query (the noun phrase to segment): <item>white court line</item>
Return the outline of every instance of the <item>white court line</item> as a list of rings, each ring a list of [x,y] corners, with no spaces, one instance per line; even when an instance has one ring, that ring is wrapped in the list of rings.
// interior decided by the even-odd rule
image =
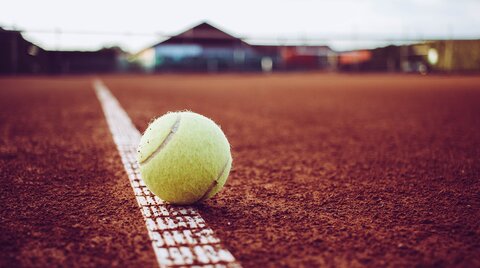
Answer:
[[[172,206],[167,204],[148,190],[141,177],[136,159],[136,152],[141,136],[140,132],[136,129],[128,115],[108,89],[100,80],[95,80],[93,84],[95,91],[103,109],[106,119],[129,179],[145,222],[159,266],[166,267],[241,267],[232,254],[222,246],[220,241],[214,234],[213,230],[209,228],[196,209],[190,206]]]

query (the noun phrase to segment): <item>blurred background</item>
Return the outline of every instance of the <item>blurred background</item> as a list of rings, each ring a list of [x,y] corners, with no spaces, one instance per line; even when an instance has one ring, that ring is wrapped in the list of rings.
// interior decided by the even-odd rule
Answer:
[[[364,0],[312,1],[308,0],[252,1],[156,1],[54,1],[19,1],[3,1],[0,11],[0,75],[31,74],[147,73],[184,72],[216,73],[221,72],[275,72],[298,71],[355,72],[458,73],[478,73],[480,69],[480,0],[412,0],[396,1]]]

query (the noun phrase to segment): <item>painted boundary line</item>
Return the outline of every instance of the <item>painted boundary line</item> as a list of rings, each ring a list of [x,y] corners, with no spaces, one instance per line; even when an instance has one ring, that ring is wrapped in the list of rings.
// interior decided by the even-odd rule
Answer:
[[[93,86],[103,109],[108,125],[120,155],[147,227],[148,232],[158,263],[160,267],[221,267],[236,268],[241,267],[232,254],[221,245],[221,241],[215,236],[213,230],[209,228],[196,209],[190,206],[170,206],[149,191],[141,178],[136,158],[136,152],[141,136],[140,132],[136,129],[128,115],[108,89],[99,79],[93,81]]]

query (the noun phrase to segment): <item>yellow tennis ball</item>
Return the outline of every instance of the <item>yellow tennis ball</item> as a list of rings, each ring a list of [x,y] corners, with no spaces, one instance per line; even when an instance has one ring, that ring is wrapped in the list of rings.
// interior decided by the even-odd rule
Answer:
[[[219,126],[209,118],[196,113],[187,112],[174,112],[168,113],[153,121],[148,127],[141,139],[138,151],[138,160],[141,175],[149,190],[162,199],[172,204],[190,204],[210,198],[220,191],[227,179],[232,165],[232,159],[229,142]]]

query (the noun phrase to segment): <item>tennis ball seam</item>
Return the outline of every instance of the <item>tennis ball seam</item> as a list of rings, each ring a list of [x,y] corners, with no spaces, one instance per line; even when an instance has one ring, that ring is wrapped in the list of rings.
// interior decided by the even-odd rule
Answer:
[[[179,112],[178,115],[175,121],[171,127],[169,132],[168,134],[159,146],[147,157],[141,162],[138,164],[142,165],[146,164],[151,160],[158,154],[159,154],[162,149],[168,144],[173,137],[174,135],[177,131],[179,127],[181,119],[181,115]]]
[[[215,188],[218,183],[218,182],[225,172],[229,163],[230,161],[231,163],[231,157],[229,157],[229,158],[224,165],[221,171],[217,176],[212,182],[203,195],[197,200],[194,203],[201,201],[202,201],[207,198],[211,191]]]

